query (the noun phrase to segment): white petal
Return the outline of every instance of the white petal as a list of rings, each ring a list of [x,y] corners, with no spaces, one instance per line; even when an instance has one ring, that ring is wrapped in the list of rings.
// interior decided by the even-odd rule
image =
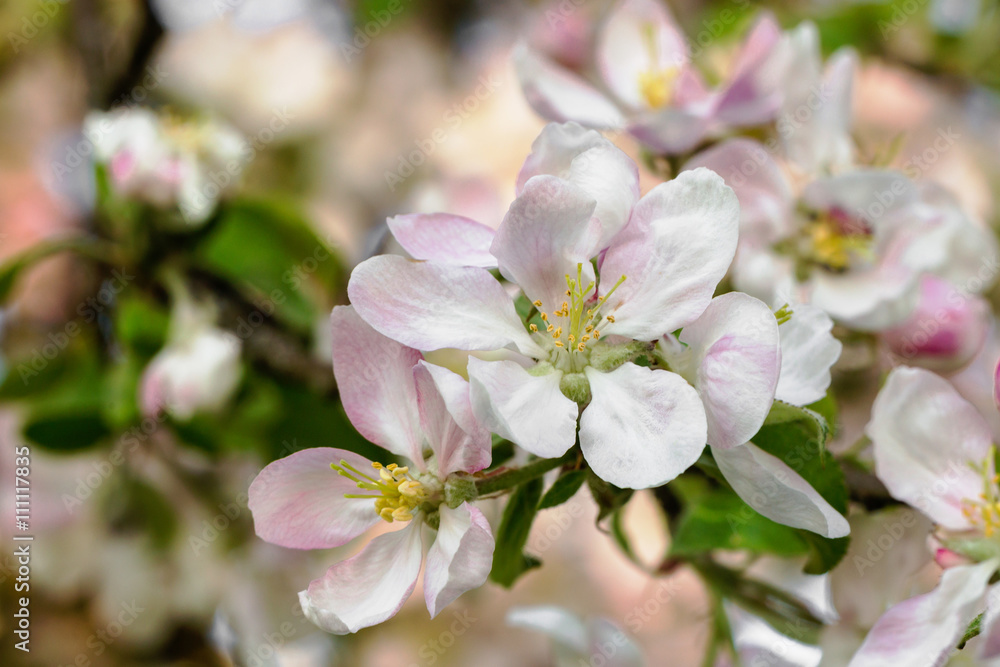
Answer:
[[[645,488],[662,485],[683,472],[697,461],[706,444],[707,425],[703,404],[698,394],[685,380],[675,373],[641,367],[629,362],[606,374],[589,367],[585,370],[592,392],[592,401],[583,412],[580,422],[580,442],[583,453],[592,470],[602,479],[622,488]]]
[[[575,74],[537,54],[522,44],[514,48],[512,59],[526,99],[532,108],[544,118],[559,122],[574,121],[596,129],[614,129],[624,126],[624,118],[617,106],[595,88]]]
[[[518,317],[512,300],[501,284],[485,269],[474,267],[456,267],[427,262],[413,262],[399,256],[383,255],[368,259],[354,269],[348,287],[348,293],[353,305],[362,318],[383,334],[408,346],[423,350],[454,348],[466,350],[492,350],[514,345],[522,352],[529,355],[541,355],[541,351],[531,338]]]
[[[423,431],[435,455],[439,477],[443,478],[455,471],[476,472],[488,466],[491,459],[491,439],[489,433],[474,416],[470,398],[469,384],[465,379],[448,369],[421,361],[413,371],[416,383],[418,404]]]
[[[496,266],[496,259],[488,252],[495,233],[492,228],[466,217],[444,213],[399,215],[388,219],[387,224],[396,240],[414,259],[435,261],[446,264],[492,268]]]
[[[601,290],[606,293],[623,274],[626,279],[607,303],[614,309],[616,322],[605,327],[604,333],[621,335],[638,340],[655,340],[692,322],[706,309],[716,287],[727,271],[735,253],[738,238],[739,208],[736,196],[717,174],[706,169],[696,169],[681,173],[677,178],[657,186],[640,200],[634,210],[630,223],[617,237],[607,253],[601,267]]]
[[[877,474],[894,497],[920,510],[937,523],[958,531],[971,526],[961,512],[963,500],[975,500],[981,491],[982,478],[968,463],[981,464],[989,454],[992,437],[988,426],[972,405],[965,401],[948,382],[927,370],[899,366],[892,371],[875,401],[866,433],[872,441]]]
[[[308,589],[299,593],[300,604],[307,618],[321,628],[334,634],[347,634],[383,622],[396,614],[414,589],[419,574],[422,558],[421,521],[415,519],[404,529],[378,536],[356,555],[329,568],[323,577],[310,583]]]
[[[727,450],[713,449],[713,454],[720,469],[738,495],[760,514],[780,524],[811,531],[828,538],[844,537],[850,530],[847,520],[840,514],[801,476],[781,460],[750,443]]]
[[[422,434],[417,407],[417,394],[413,378],[413,367],[423,358],[420,353],[382,335],[365,322],[351,306],[337,306],[331,314],[333,365],[342,403],[347,414],[355,428],[367,439],[422,466]]]
[[[822,659],[822,651],[819,647],[799,642],[777,631],[766,622],[727,601],[724,608],[733,632],[733,640],[742,665],[757,665],[771,667],[816,667]]]
[[[362,472],[372,470],[370,460],[349,451],[331,448],[309,448],[273,462],[263,469],[250,485],[248,506],[252,514],[256,533],[261,539],[284,547],[302,549],[316,549],[342,546],[367,530],[379,520],[372,500],[344,498],[345,494],[359,494],[356,484],[334,471],[330,465],[344,460]]]
[[[979,613],[989,579],[996,570],[998,561],[992,560],[975,565],[955,567],[945,570],[937,587],[931,592],[911,598],[891,608],[879,619],[850,663],[848,667],[884,667],[888,665],[905,665],[909,667],[935,667],[954,649],[972,619]]]
[[[679,339],[688,345],[697,371],[693,383],[704,403],[708,422],[708,443],[715,448],[729,448],[744,444],[761,428],[772,404],[781,366],[778,325],[772,312],[763,302],[745,294],[734,292],[714,298],[700,318],[682,331]]]
[[[567,288],[566,275],[576,278],[578,265],[582,264],[584,287],[596,277],[589,260],[600,250],[601,225],[593,216],[597,202],[590,194],[568,181],[549,175],[539,175],[528,180],[517,198],[512,204],[496,234],[491,250],[504,277],[518,285],[531,300],[542,300],[542,310],[551,314],[564,302]]]
[[[544,174],[554,175],[567,180],[595,198],[597,203],[594,215],[601,225],[602,233],[598,248],[604,248],[615,234],[623,228],[628,221],[631,210],[639,198],[639,182],[638,169],[630,157],[596,131],[585,129],[576,123],[556,124],[548,124],[532,145],[532,151],[518,175],[517,194],[521,194],[525,184],[531,177]]]
[[[434,542],[428,552],[424,583],[424,590],[427,606],[432,618],[464,592],[480,586],[485,582],[491,570],[495,543],[491,527],[481,512],[467,503],[463,503],[453,510],[446,505],[440,505],[440,526]]]
[[[473,410],[478,418],[490,431],[513,442],[530,453],[545,458],[560,457],[575,444],[576,424],[579,412],[577,404],[561,393],[559,386],[562,373],[557,371],[543,376],[533,376],[513,360],[489,362],[470,356],[468,366]]]
[[[987,607],[981,623],[981,638],[979,642],[978,657],[983,660],[989,660],[1000,658],[1000,584],[995,584],[989,588],[987,599]]]
[[[776,399],[798,406],[805,406],[820,400],[825,396],[831,382],[830,370],[839,358],[842,350],[842,345],[832,334],[833,322],[827,314],[817,307],[805,304],[788,304],[793,313],[791,318],[779,326],[781,349],[781,371],[775,395]],[[774,304],[779,307],[785,304]]]
[[[506,622],[509,626],[529,629],[538,631],[550,637],[561,645],[582,656],[586,656],[588,651],[588,632],[581,620],[575,615],[564,608],[552,605],[513,607],[507,613]]]

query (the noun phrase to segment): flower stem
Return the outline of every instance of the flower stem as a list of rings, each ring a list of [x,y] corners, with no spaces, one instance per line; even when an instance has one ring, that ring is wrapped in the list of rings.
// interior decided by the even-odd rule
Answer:
[[[476,487],[480,496],[487,495],[507,490],[542,476],[549,471],[577,460],[578,454],[575,449],[571,449],[567,454],[560,458],[535,460],[519,468],[511,469],[480,479],[476,480]]]

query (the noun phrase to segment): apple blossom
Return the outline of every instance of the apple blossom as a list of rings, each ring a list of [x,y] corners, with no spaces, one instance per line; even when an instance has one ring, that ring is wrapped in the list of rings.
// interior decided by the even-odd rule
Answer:
[[[144,372],[140,385],[140,403],[146,415],[156,415],[164,410],[179,420],[187,421],[200,411],[213,412],[224,407],[238,387],[242,376],[241,350],[243,345],[238,337],[213,325],[214,311],[210,306],[199,304],[186,295],[180,297],[175,307],[168,343],[152,360]]]
[[[722,86],[712,91],[689,60],[692,50],[664,4],[650,0],[626,0],[618,3],[600,29],[595,51],[599,81],[591,82],[521,45],[514,53],[515,66],[528,102],[543,117],[557,121],[576,121],[599,130],[625,128],[643,144],[658,153],[682,153],[695,147],[705,138],[731,127],[756,126],[775,118],[782,104],[781,86],[787,53],[780,29],[770,14],[762,17],[750,31]]]
[[[908,363],[939,372],[951,372],[966,366],[978,353],[985,342],[990,323],[988,304],[980,295],[963,293],[949,282],[933,275],[924,275],[920,282],[920,297],[916,310],[901,324],[883,332],[883,338],[895,356]]]
[[[777,323],[766,305],[748,296],[734,294],[712,299],[712,292],[727,270],[735,248],[738,211],[733,196],[716,174],[700,169],[658,186],[633,205],[629,189],[618,187],[635,181],[635,166],[606,145],[594,147],[580,128],[569,125],[560,141],[551,129],[547,139],[563,147],[548,161],[538,141],[524,169],[562,168],[565,178],[541,172],[528,177],[488,248],[503,276],[522,290],[533,310],[525,323],[517,313],[513,298],[485,267],[484,227],[466,219],[446,228],[452,243],[421,255],[438,261],[414,262],[395,256],[374,257],[356,267],[347,290],[358,313],[378,331],[416,349],[494,350],[511,346],[523,355],[523,362],[470,359],[468,369],[475,412],[490,430],[541,457],[559,457],[575,444],[578,417],[582,452],[596,475],[621,487],[640,488],[664,484],[694,463],[707,443],[727,449],[745,443],[759,428],[771,407],[779,366]],[[673,332],[691,325],[706,332],[702,350],[707,381],[698,391],[671,367],[659,348],[677,343]],[[427,244],[445,236],[440,219],[422,216],[400,236],[415,236],[427,228]],[[586,146],[575,157],[559,142],[569,137]],[[478,266],[471,266],[469,246],[476,246]],[[654,367],[635,364],[641,356],[654,361]],[[413,238],[400,241],[405,248],[416,247]],[[710,319],[695,324],[704,312]]]
[[[380,521],[406,524],[405,528],[375,537],[360,553],[333,566],[299,595],[304,614],[318,626],[335,634],[346,634],[385,621],[398,611],[414,589],[424,559],[422,541],[426,525],[437,532],[427,553],[424,580],[425,604],[433,617],[465,591],[483,584],[491,569],[495,538],[483,514],[468,502],[470,481],[461,475],[485,469],[491,459],[490,435],[473,417],[467,382],[449,370],[426,363],[419,352],[388,339],[371,329],[351,307],[336,307],[332,315],[334,368],[345,410],[355,427],[368,439],[413,462],[408,466],[378,464],[347,450],[331,448],[306,449],[268,465],[253,482],[248,494],[257,534],[266,541],[294,549],[321,549],[345,545]]]
[[[84,121],[84,133],[93,144],[96,161],[106,164],[111,185],[119,195],[140,200],[161,208],[177,207],[188,225],[196,226],[205,222],[212,213],[222,192],[236,181],[240,171],[232,172],[231,165],[236,164],[242,169],[240,158],[247,148],[246,140],[234,129],[220,121],[210,120],[183,121],[140,107],[129,107],[107,112],[91,112]],[[225,177],[223,182],[212,176],[217,172]]]

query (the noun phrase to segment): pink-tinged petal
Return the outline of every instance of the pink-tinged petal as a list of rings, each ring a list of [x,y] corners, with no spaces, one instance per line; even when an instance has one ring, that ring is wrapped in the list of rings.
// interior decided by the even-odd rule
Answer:
[[[682,68],[688,61],[688,46],[665,4],[651,0],[624,0],[613,9],[599,36],[596,54],[597,65],[606,83],[619,99],[632,108],[644,108],[647,104],[640,89],[640,79],[644,74]]]
[[[845,173],[812,181],[802,190],[801,203],[816,212],[829,212],[849,220],[856,225],[868,225],[879,238],[882,227],[891,222],[890,214],[901,211],[918,201],[920,193],[915,183],[901,172],[874,168],[859,168]]]
[[[777,321],[769,308],[762,302],[745,294],[734,292],[714,298],[701,317],[683,330],[679,339],[688,345],[687,353],[693,356],[691,362],[696,370],[693,383],[704,403],[708,422],[708,443],[714,448],[728,449],[748,442],[763,424],[772,405],[781,367],[779,336]]]
[[[311,582],[308,589],[299,593],[300,604],[307,618],[325,631],[339,635],[352,633],[385,621],[396,614],[413,591],[419,575],[423,553],[421,537],[422,521],[413,520],[403,529],[376,537],[358,554],[329,568],[324,576]]]
[[[926,370],[898,366],[891,373],[875,401],[866,433],[873,443],[876,473],[894,497],[920,510],[937,523],[949,529],[960,530],[971,528],[962,511],[963,500],[976,500],[982,489],[982,477],[968,463],[981,465],[989,453],[992,439],[989,427],[973,406],[965,401],[947,381]]]
[[[979,612],[989,579],[996,570],[998,561],[992,560],[980,564],[949,569],[944,572],[937,587],[931,592],[911,598],[890,608],[877,622],[850,663],[848,667],[884,667],[888,665],[905,665],[909,667],[934,667],[941,664],[955,648],[969,624]]]
[[[575,74],[552,62],[522,45],[517,45],[512,55],[516,72],[528,103],[541,117],[558,122],[574,121],[596,129],[615,129],[624,126],[624,118],[617,106],[598,90]]]
[[[568,181],[549,175],[538,175],[528,180],[511,206],[496,234],[491,251],[497,259],[501,273],[509,280],[518,285],[531,300],[540,300],[544,303],[540,310],[551,313],[561,307],[567,288],[566,275],[576,278],[578,264],[583,264],[583,280],[585,285],[594,280],[595,275],[590,260],[600,249],[601,225],[594,215],[597,201],[584,190]]]
[[[589,367],[585,369],[593,397],[580,418],[580,442],[583,453],[593,472],[602,479],[622,488],[647,488],[661,485],[673,479],[695,463],[706,445],[707,426],[704,408],[698,394],[683,378],[672,372],[641,367],[629,362],[606,374]]]
[[[944,373],[954,372],[967,365],[983,348],[990,325],[990,311],[987,302],[977,295],[965,293],[953,284],[928,273],[920,278],[920,300],[916,309],[905,322],[884,332],[883,337],[893,354],[905,363]]]
[[[781,169],[764,146],[749,139],[738,138],[728,140],[697,154],[685,165],[685,169],[705,167],[719,174],[737,195],[740,205],[740,239],[741,247],[749,244],[770,245],[792,233],[792,195],[788,181]]]
[[[444,213],[398,215],[388,219],[387,224],[396,240],[414,259],[429,260],[445,264],[491,268],[496,267],[496,261],[489,251],[495,232],[488,226],[466,217]]]
[[[333,362],[334,372],[344,409],[356,429],[367,439],[422,466],[422,435],[417,407],[417,394],[413,379],[413,368],[422,358],[422,354],[382,335],[365,322],[352,306],[336,306],[331,315]]]
[[[773,119],[781,108],[784,97],[783,84],[788,56],[787,49],[783,49],[781,29],[771,14],[765,14],[756,22],[735,61],[732,79],[722,92],[716,106],[715,117],[720,121],[729,125],[744,126],[763,124]]]
[[[827,312],[836,322],[861,331],[880,332],[900,324],[908,318],[919,303],[919,275],[905,267],[891,262],[884,262],[869,270],[860,270],[837,274],[820,271],[815,272],[809,285],[809,302]]]
[[[432,618],[436,617],[441,610],[467,591],[482,586],[491,571],[495,541],[490,525],[480,510],[465,502],[453,509],[445,505],[440,505],[440,525],[434,542],[427,555],[424,583],[425,602]]]
[[[262,470],[249,487],[248,505],[253,517],[256,533],[261,539],[284,547],[302,549],[318,549],[342,546],[367,530],[379,520],[372,500],[344,498],[345,494],[359,494],[356,484],[334,471],[330,466],[343,460],[364,473],[372,469],[370,460],[349,451],[331,448],[313,448],[300,451],[270,464]]]
[[[424,433],[435,455],[438,473],[442,478],[455,471],[476,472],[488,466],[491,459],[491,435],[474,416],[470,396],[469,384],[464,378],[445,368],[422,361],[413,370],[417,389],[420,417]]]
[[[562,646],[582,656],[586,656],[589,649],[589,639],[587,629],[579,618],[564,608],[551,605],[540,605],[525,607],[516,607],[509,610],[506,617],[507,626],[522,628],[541,632]]]
[[[618,236],[606,254],[601,269],[601,290],[606,293],[623,275],[627,277],[608,302],[617,320],[604,329],[603,333],[620,335],[639,340],[653,340],[687,325],[699,317],[711,301],[714,290],[727,271],[735,253],[738,238],[739,208],[736,196],[717,174],[706,169],[681,172],[677,178],[657,186],[640,200],[627,227]]]
[[[688,152],[696,148],[713,128],[714,121],[710,99],[703,103],[689,105],[682,108],[670,108],[648,111],[630,119],[628,130],[642,145],[657,153],[672,155],[676,155]]]
[[[381,333],[410,347],[428,351],[449,348],[468,350],[492,350],[514,345],[523,353],[533,356],[543,353],[531,338],[518,317],[511,298],[500,283],[486,270],[478,267],[457,267],[428,262],[413,262],[399,256],[383,255],[368,259],[354,269],[348,287],[348,294],[359,315]]]
[[[553,458],[561,456],[575,444],[577,419],[579,412],[577,404],[562,394],[559,387],[562,373],[557,371],[544,376],[534,376],[514,361],[502,361],[488,362],[470,356],[468,367],[473,409],[480,421],[492,432],[513,442],[530,453],[543,458]]]
[[[793,316],[779,326],[781,353],[781,370],[775,394],[776,399],[798,406],[805,406],[820,400],[825,396],[831,382],[831,369],[840,356],[843,346],[832,334],[833,320],[819,308],[804,304],[789,304]],[[775,304],[779,307],[785,304]]]
[[[847,520],[839,513],[803,478],[783,461],[750,443],[729,450],[713,449],[713,454],[721,471],[736,493],[757,512],[777,523],[814,532],[828,538],[836,538],[848,535],[850,530]]]
[[[599,248],[606,247],[611,238],[627,223],[632,208],[640,197],[638,169],[630,157],[596,131],[586,129],[575,123],[557,124],[553,123],[546,126],[532,145],[532,152],[526,160],[518,176],[517,195],[521,194],[527,181],[534,176],[548,174],[568,180],[596,199],[597,203],[593,216],[598,220],[602,230]]]

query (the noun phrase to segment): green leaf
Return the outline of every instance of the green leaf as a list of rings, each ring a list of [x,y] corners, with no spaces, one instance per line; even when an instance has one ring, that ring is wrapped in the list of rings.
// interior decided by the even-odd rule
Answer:
[[[196,258],[198,265],[228,280],[267,315],[273,310],[275,316],[304,334],[310,334],[321,311],[331,306],[340,282],[341,267],[331,248],[319,238],[296,210],[273,202],[241,201],[229,205],[220,213],[219,220],[197,249]]]
[[[512,494],[504,511],[500,526],[497,531],[495,551],[490,579],[496,583],[508,588],[522,575],[531,569],[540,566],[540,560],[523,553],[540,500],[543,486],[542,478],[537,478],[522,485]]]
[[[555,507],[564,503],[571,499],[581,487],[586,480],[587,476],[587,471],[583,470],[574,470],[566,473],[557,479],[542,498],[537,509],[542,510]]]
[[[117,308],[116,331],[119,339],[142,355],[148,357],[154,355],[166,342],[170,322],[168,313],[149,300],[133,295],[120,297]]]
[[[110,435],[110,430],[104,422],[98,410],[82,412],[47,413],[43,412],[32,414],[28,419],[24,428],[24,435],[39,446],[59,452],[72,452],[89,448]]]
[[[826,451],[825,445],[829,434],[827,422],[820,414],[807,408],[800,408],[776,401],[765,424],[753,439],[754,444],[782,460],[809,483],[837,511],[846,515],[848,504],[848,492],[839,463]],[[810,558],[804,570],[810,574],[819,574],[831,570],[846,554],[849,538],[828,539],[807,531],[799,531],[800,535],[810,545]]]
[[[763,517],[745,503],[729,489],[715,488],[687,505],[674,532],[671,547],[671,555],[677,557],[688,557],[699,556],[716,549],[743,550],[761,554],[771,554],[788,557],[803,555],[809,551],[809,546],[796,530],[783,526]]]

